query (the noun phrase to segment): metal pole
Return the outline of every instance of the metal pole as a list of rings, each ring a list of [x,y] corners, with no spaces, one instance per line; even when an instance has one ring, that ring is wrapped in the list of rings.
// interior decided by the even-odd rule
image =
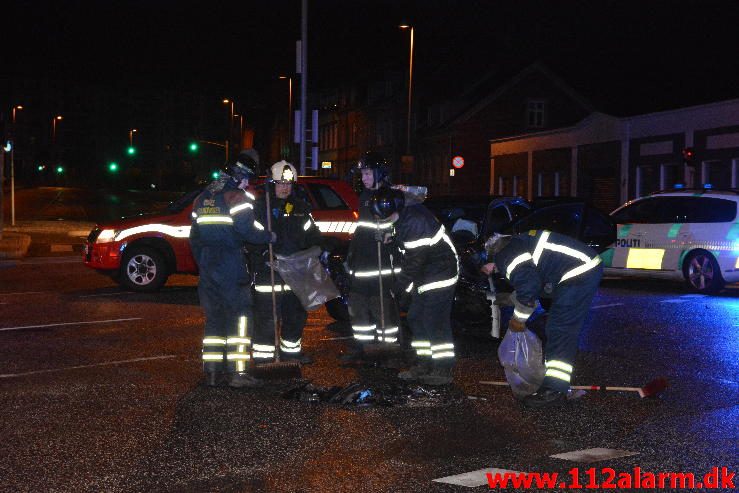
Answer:
[[[300,175],[306,175],[306,133],[307,111],[307,95],[308,69],[307,56],[308,52],[307,48],[308,28],[307,18],[308,14],[308,0],[302,0],[301,37],[301,113],[300,117],[301,121],[300,129],[301,133],[300,140]]]
[[[414,42],[414,29],[411,25],[410,30],[410,45],[409,68],[408,91],[407,114],[407,131],[406,154],[410,155],[411,152],[410,147],[411,119],[412,97],[413,64]]]
[[[10,169],[11,191],[11,226],[15,226],[15,198],[14,167],[14,150],[15,144],[14,141],[11,145],[10,158]]]

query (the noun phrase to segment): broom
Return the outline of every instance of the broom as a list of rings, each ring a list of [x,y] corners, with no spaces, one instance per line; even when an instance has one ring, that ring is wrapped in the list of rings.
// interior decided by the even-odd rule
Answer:
[[[607,386],[594,385],[570,386],[570,389],[579,390],[621,391],[633,392],[637,392],[641,398],[656,396],[667,388],[668,384],[667,380],[663,377],[659,377],[652,380],[642,387],[629,387]],[[495,381],[480,381],[479,383],[484,385],[503,386],[509,386],[509,382]]]
[[[275,346],[275,358],[274,362],[266,363],[261,363],[255,366],[255,370],[261,377],[279,376],[288,377],[292,376],[301,377],[300,364],[298,361],[280,361],[281,320],[278,319],[275,286],[274,259],[274,253],[271,241],[268,245],[270,272],[272,309]],[[267,213],[267,231],[272,233],[271,220],[270,192],[268,183],[265,181],[265,197]]]

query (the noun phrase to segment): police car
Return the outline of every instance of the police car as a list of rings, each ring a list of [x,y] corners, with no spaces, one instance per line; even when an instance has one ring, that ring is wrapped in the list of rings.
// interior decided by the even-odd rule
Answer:
[[[655,193],[626,203],[611,213],[611,217],[617,224],[617,238],[614,244],[601,254],[604,263],[606,275],[647,277],[678,280],[684,279],[689,289],[702,293],[713,293],[722,289],[725,284],[739,281],[739,220],[737,216],[737,206],[739,202],[739,190],[680,189]]]

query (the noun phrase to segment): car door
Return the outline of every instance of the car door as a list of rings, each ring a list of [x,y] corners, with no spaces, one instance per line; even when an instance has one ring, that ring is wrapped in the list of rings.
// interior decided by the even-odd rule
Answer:
[[[639,270],[674,270],[681,252],[676,246],[677,242],[676,235],[680,225],[680,215],[676,211],[679,205],[679,197],[663,197],[650,197],[635,201],[615,211],[610,215],[617,224],[617,237],[611,252],[604,256],[606,267]]]

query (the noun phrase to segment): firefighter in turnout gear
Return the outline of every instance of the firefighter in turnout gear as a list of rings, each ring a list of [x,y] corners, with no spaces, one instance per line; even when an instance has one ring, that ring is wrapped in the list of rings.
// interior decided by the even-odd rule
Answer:
[[[541,407],[563,402],[569,389],[574,362],[578,346],[578,337],[602,275],[601,258],[590,247],[570,237],[545,230],[534,230],[514,236],[495,235],[486,242],[489,263],[483,266],[483,272],[490,274],[494,269],[504,275],[514,287],[514,315],[509,324],[509,330],[524,331],[525,323],[535,310],[538,299],[544,294],[551,296],[552,302],[545,328],[546,341],[545,352],[545,379],[537,392],[524,398],[524,405],[531,407]]]
[[[363,359],[365,345],[372,343],[379,343],[385,348],[396,347],[399,335],[399,317],[390,291],[393,283],[393,260],[398,265],[400,260],[397,251],[391,251],[390,245],[383,242],[384,233],[393,231],[393,223],[387,220],[379,221],[374,217],[370,208],[370,203],[375,191],[389,186],[388,165],[383,156],[375,152],[367,152],[361,158],[355,168],[361,174],[362,190],[359,196],[359,215],[356,228],[348,250],[346,264],[351,281],[348,299],[348,305],[354,340],[353,348],[341,358],[345,362]],[[380,291],[380,276],[382,276],[382,291]],[[394,271],[399,273],[399,268],[396,264]],[[380,246],[380,253],[378,259],[378,242]]]
[[[456,250],[444,227],[423,204],[405,205],[403,192],[387,188],[375,192],[371,204],[373,214],[383,220],[394,222],[398,247],[403,251],[403,259],[393,291],[396,298],[410,296],[410,305],[406,316],[412,333],[411,345],[417,354],[417,365],[397,375],[402,379],[412,381],[417,380],[424,384],[433,385],[450,384],[453,380],[451,370],[455,361],[455,355],[451,324],[451,309],[459,273],[459,265]]]
[[[249,280],[244,261],[243,246],[245,242],[262,244],[274,241],[275,237],[267,232],[258,230],[254,225],[253,196],[246,191],[249,179],[254,174],[258,160],[257,152],[251,149],[240,153],[236,160],[194,200],[190,236],[191,248],[199,269],[198,294],[206,319],[203,343],[202,357],[207,386],[214,386],[218,384],[219,373],[228,374],[228,385],[234,387],[256,386],[260,382],[245,372],[250,355],[252,324]]]
[[[272,287],[268,251],[263,248],[250,248],[250,264],[254,272],[256,331],[254,345],[254,353],[255,363],[274,361],[276,349],[280,351],[280,359],[293,359],[307,365],[312,362],[311,358],[302,352],[302,341],[303,331],[307,318],[307,313],[299,299],[276,271],[274,288],[277,314],[282,323],[282,327],[279,348],[275,347],[274,324],[272,306]],[[297,171],[293,165],[285,161],[279,161],[271,167],[271,183],[266,183],[266,193],[270,193],[270,210],[267,210],[267,204],[265,195],[260,196],[256,203],[256,226],[261,229],[267,229],[267,214],[271,215],[270,221],[272,230],[277,234],[278,241],[273,245],[273,253],[287,256],[316,245],[324,247],[324,240],[310,213],[310,206],[307,200],[302,198],[296,189]]]

